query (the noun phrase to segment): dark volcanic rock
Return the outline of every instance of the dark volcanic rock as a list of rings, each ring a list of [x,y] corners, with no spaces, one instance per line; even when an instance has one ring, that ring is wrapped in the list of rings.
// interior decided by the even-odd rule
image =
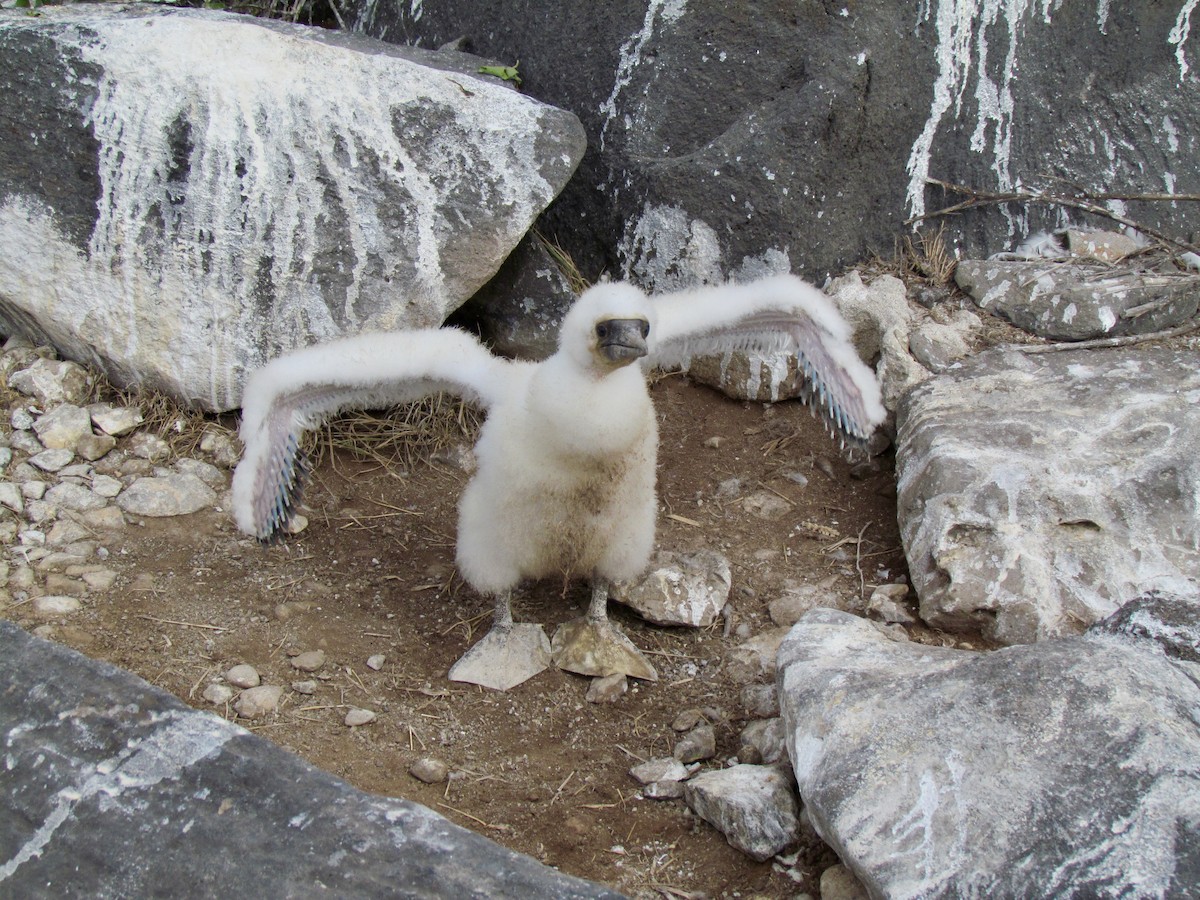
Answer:
[[[0,622],[0,726],[4,755],[4,810],[0,818],[0,893],[6,897],[105,898],[164,896],[247,897],[300,897],[322,892],[341,898],[444,897],[618,898],[603,886],[568,877],[460,827],[424,807],[403,800],[367,795],[221,718],[195,711],[131,674],[31,636],[6,622]]]
[[[939,2],[913,4],[873,0],[851,3],[736,4],[711,0],[616,0],[604,4],[512,3],[505,0],[349,0],[348,25],[389,41],[435,47],[454,39],[471,52],[520,63],[523,91],[581,117],[590,147],[578,174],[542,222],[593,279],[606,268],[657,289],[787,267],[818,279],[876,251],[890,253],[906,219],[962,199],[925,184],[929,176],[988,190],[1009,190],[1051,175],[1096,191],[1196,192],[1200,186],[1200,60],[1191,3],[1180,0],[1155,4]],[[949,235],[971,256],[1010,248],[1013,236],[1061,224],[1058,208],[1009,206],[981,208],[948,220]],[[1122,207],[1132,218],[1184,235],[1200,226],[1200,209],[1128,202]]]

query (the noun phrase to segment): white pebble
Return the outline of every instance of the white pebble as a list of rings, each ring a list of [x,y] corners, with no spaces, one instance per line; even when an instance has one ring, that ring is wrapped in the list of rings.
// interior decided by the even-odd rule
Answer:
[[[303,695],[312,695],[316,693],[317,687],[317,683],[311,680],[295,681],[291,685],[292,690]]]
[[[228,702],[232,698],[234,691],[229,685],[216,683],[212,683],[207,686],[202,694],[204,699],[215,705],[222,705]]]
[[[282,688],[275,685],[260,685],[243,691],[235,704],[235,709],[239,716],[246,718],[257,718],[267,715],[275,710],[282,694]]]
[[[225,680],[235,687],[245,689],[256,687],[261,684],[261,677],[253,666],[246,664],[239,664],[230,668],[225,674]]]
[[[378,671],[382,669],[385,663],[386,659],[385,655],[381,654],[374,654],[365,661],[368,668]]]
[[[365,725],[374,721],[377,714],[370,710],[357,708],[352,708],[346,715],[344,721],[345,725],[352,727]]]
[[[75,597],[56,595],[50,595],[36,598],[32,602],[33,610],[36,615],[43,616],[53,616],[64,615],[76,612],[81,609],[81,602]]]

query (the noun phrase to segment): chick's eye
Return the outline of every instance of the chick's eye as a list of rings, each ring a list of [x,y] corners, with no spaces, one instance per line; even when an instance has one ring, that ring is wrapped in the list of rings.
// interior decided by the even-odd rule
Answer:
[[[602,324],[597,325],[595,330],[598,337],[602,339],[607,338],[609,330],[607,324]]]
[[[641,333],[643,338],[647,338],[650,331],[650,327],[648,322],[642,322],[641,327]]]

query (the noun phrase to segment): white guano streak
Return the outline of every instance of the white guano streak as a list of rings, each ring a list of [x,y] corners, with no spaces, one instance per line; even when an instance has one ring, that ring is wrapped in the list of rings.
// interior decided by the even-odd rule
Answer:
[[[621,46],[613,88],[609,96],[599,109],[604,118],[600,134],[600,148],[604,150],[608,128],[617,115],[617,101],[620,94],[631,82],[634,71],[641,62],[643,50],[652,37],[659,15],[668,25],[678,21],[685,11],[687,0],[650,0],[644,18],[641,30],[633,35]]]
[[[956,118],[962,114],[962,101],[972,72],[975,78],[976,124],[970,143],[972,151],[983,153],[990,149],[999,191],[1014,188],[1009,166],[1012,140],[1014,102],[1011,87],[1016,71],[1018,41],[1031,0],[939,0],[936,15],[937,43],[935,53],[938,69],[930,115],[910,154],[908,170],[910,176],[907,199],[910,215],[919,217],[925,213],[925,186],[928,179],[934,139],[943,119],[952,106]],[[988,74],[988,29],[1003,19],[1008,40],[1001,84],[997,85]],[[1048,23],[1057,2],[1042,0],[1040,17]],[[988,133],[989,125],[994,130],[989,148]]]
[[[1186,0],[1180,11],[1173,28],[1168,36],[1168,43],[1176,46],[1176,58],[1179,65],[1181,83],[1187,76],[1189,68],[1186,58],[1185,45],[1190,35],[1191,15],[1195,11],[1198,0]]]
[[[939,0],[934,14],[937,41],[934,52],[938,71],[934,84],[930,114],[911,151],[908,163],[909,182],[906,200],[911,217],[925,215],[925,189],[929,174],[934,141],[942,122],[953,106],[955,118],[962,116],[962,102],[970,77],[975,77],[976,125],[969,144],[974,152],[991,151],[998,190],[1010,190],[1019,187],[1012,177],[1010,167],[1014,119],[1014,101],[1011,88],[1017,68],[1019,38],[1037,0]],[[1182,82],[1189,70],[1184,47],[1190,34],[1191,16],[1200,0],[1185,0],[1167,41],[1175,46]],[[999,86],[988,76],[987,30],[1003,20],[1009,41]],[[1040,19],[1048,26],[1063,0],[1040,0]],[[1105,34],[1109,15],[1110,0],[1097,0],[1097,28]],[[927,20],[933,11],[926,2],[919,7],[920,20]],[[990,125],[995,129],[989,146],[987,134]]]
[[[6,881],[23,863],[41,856],[59,827],[68,820],[79,803],[100,794],[116,802],[125,791],[151,787],[165,780],[174,779],[186,769],[221,749],[229,739],[245,732],[221,719],[192,712],[166,713],[162,718],[166,722],[142,742],[130,744],[115,756],[96,765],[93,774],[80,785],[62,788],[52,797],[53,809],[14,856],[0,865],[0,882]]]
[[[238,358],[242,332],[253,331],[254,293],[260,262],[269,260],[277,327],[303,321],[323,340],[340,334],[336,313],[353,327],[362,327],[355,313],[366,268],[375,263],[390,272],[408,258],[422,297],[439,301],[446,291],[439,236],[447,232],[445,188],[473,176],[462,162],[467,156],[495,164],[497,204],[511,206],[517,219],[533,205],[529,192],[552,194],[536,167],[532,144],[540,130],[537,104],[503,90],[510,127],[496,129],[494,110],[500,89],[478,84],[467,94],[449,77],[428,77],[428,69],[392,55],[363,53],[246,24],[235,17],[205,21],[203,29],[186,16],[163,16],[122,21],[109,18],[78,42],[79,53],[103,72],[89,120],[99,145],[101,196],[88,256],[136,293],[162,298],[163,316],[189,320],[213,334],[208,350],[213,373],[234,370],[218,361]],[[404,110],[432,104],[451,111],[477,145],[448,156],[437,173],[416,165],[392,119]],[[316,262],[322,221],[332,215],[342,217],[353,260],[342,310],[329,309],[317,283]],[[131,303],[115,303],[110,341],[113,355],[130,357],[147,322],[135,320]],[[400,186],[415,210],[400,227],[383,221],[379,177]],[[173,185],[171,134],[187,122],[191,147],[185,184]],[[161,259],[147,258],[142,239],[165,230]],[[234,384],[212,384],[213,405],[233,394]],[[229,297],[242,298],[238,321],[228,321]],[[368,146],[378,161],[377,171],[358,156]],[[174,192],[182,198],[176,206],[164,200]],[[180,347],[181,360],[197,350]]]

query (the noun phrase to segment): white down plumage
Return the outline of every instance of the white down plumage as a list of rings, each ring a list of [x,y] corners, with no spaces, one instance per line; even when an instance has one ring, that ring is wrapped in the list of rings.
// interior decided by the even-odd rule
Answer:
[[[794,351],[811,384],[812,398],[829,421],[852,441],[864,441],[885,416],[874,374],[855,356],[846,324],[822,293],[792,276],[777,276],[749,284],[710,287],[651,298],[627,283],[603,283],[584,292],[563,322],[557,353],[539,364],[497,359],[470,335],[447,328],[351,337],[282,356],[250,377],[244,394],[241,433],[246,449],[233,480],[234,513],[240,529],[265,541],[276,537],[291,516],[305,469],[298,446],[301,433],[341,409],[391,406],[439,391],[457,392],[488,411],[475,449],[478,466],[460,500],[456,558],[464,580],[495,600],[493,629],[452,668],[450,678],[504,690],[527,679],[551,664],[588,675],[622,673],[653,680],[655,670],[606,616],[609,582],[634,578],[645,569],[653,548],[656,512],[655,473],[658,428],[644,377],[650,366],[680,364],[693,354],[741,349]],[[510,592],[524,579],[589,577],[594,590],[588,615],[560,627],[551,645],[540,626],[512,623]]]

